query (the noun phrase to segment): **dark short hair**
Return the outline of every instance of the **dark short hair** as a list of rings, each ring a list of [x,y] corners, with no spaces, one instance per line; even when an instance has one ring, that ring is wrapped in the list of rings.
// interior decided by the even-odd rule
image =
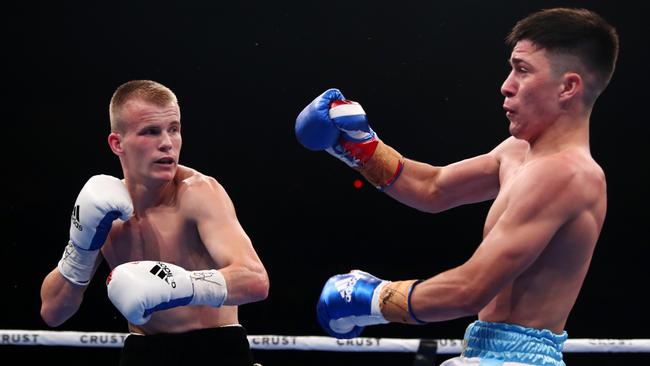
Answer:
[[[589,73],[595,76],[595,97],[604,90],[611,78],[614,71],[619,49],[619,39],[616,29],[599,15],[591,10],[578,8],[553,8],[538,11],[517,22],[506,39],[506,44],[512,48],[520,41],[529,40],[535,45],[552,53],[565,54],[576,56]]]

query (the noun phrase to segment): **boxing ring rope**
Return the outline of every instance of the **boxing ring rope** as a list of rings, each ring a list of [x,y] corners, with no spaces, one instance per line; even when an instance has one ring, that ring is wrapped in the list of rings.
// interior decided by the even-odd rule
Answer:
[[[459,354],[462,350],[462,340],[454,339],[411,339],[359,337],[347,340],[341,340],[330,337],[318,336],[258,335],[249,335],[248,339],[252,349],[263,350],[331,351],[336,352],[394,352],[417,353],[424,343],[434,346],[436,354]],[[30,330],[0,330],[0,345],[91,347],[110,347],[117,348],[122,347],[128,333]],[[650,339],[568,339],[564,345],[563,352],[570,353],[650,353]]]

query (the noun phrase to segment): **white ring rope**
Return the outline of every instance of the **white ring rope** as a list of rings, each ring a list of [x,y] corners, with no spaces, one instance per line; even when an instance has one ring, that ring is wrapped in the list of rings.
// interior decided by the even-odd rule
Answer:
[[[417,353],[422,339],[377,338],[361,337],[345,340],[341,340],[330,337],[318,336],[257,335],[256,335],[249,335],[248,339],[252,349],[265,350],[331,351],[338,352],[394,352]],[[0,345],[18,345],[33,346],[37,345],[54,346],[97,347],[122,347],[125,339],[130,333],[62,331],[27,330],[0,330]],[[650,353],[650,339],[568,339],[564,345],[563,352],[572,353]],[[454,339],[434,339],[437,345],[437,354],[456,354],[462,352],[462,340]]]

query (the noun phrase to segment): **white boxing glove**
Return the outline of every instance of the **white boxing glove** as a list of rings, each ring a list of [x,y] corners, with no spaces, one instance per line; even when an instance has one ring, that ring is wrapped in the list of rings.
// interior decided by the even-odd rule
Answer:
[[[149,320],[153,312],[186,305],[209,305],[215,307],[221,307],[227,298],[227,288],[224,276],[217,270],[188,271],[181,267],[176,265],[159,261],[141,261],[124,263],[114,268],[107,280],[108,297],[114,305],[129,322],[136,325],[144,324]]]
[[[128,191],[125,185],[120,179],[107,175],[95,175],[88,180],[81,190],[76,200],[72,213],[70,231],[70,239],[58,264],[58,269],[63,276],[73,283],[80,285],[87,285],[92,275],[99,250],[104,243],[115,219],[127,220],[133,215],[133,205]]]

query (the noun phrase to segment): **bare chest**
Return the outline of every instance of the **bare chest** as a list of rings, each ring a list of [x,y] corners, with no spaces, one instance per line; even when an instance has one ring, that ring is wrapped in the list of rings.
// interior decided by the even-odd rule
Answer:
[[[203,254],[204,247],[201,242],[195,225],[174,208],[163,208],[150,211],[140,217],[135,217],[125,223],[121,222],[114,224],[111,234],[110,246],[104,250],[104,256],[111,267],[130,261],[145,260],[159,260],[173,263],[183,266],[192,266],[192,259]]]
[[[521,160],[518,159],[507,161],[501,164],[499,176],[500,184],[499,192],[490,209],[486,218],[483,235],[484,237],[489,233],[496,223],[498,219],[502,214],[506,208],[509,200],[512,183],[518,175],[522,174],[524,168]]]

